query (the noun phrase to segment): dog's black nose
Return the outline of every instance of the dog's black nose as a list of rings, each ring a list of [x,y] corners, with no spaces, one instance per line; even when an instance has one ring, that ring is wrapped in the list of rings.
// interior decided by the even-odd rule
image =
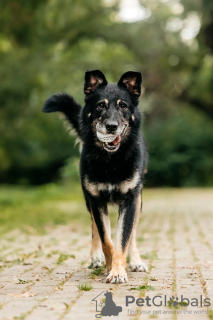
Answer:
[[[107,121],[106,124],[106,128],[108,132],[108,133],[112,133],[117,130],[118,126],[118,123],[115,121]]]

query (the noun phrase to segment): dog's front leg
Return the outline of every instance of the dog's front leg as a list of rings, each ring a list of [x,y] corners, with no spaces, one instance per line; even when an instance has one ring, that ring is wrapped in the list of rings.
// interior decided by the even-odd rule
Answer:
[[[93,198],[90,198],[91,215],[94,220],[96,226],[101,240],[102,247],[105,257],[107,267],[108,271],[110,271],[112,267],[112,258],[114,251],[114,247],[111,239],[110,222],[107,209],[107,205],[100,204],[99,201]],[[96,229],[94,225],[93,224],[94,229]]]
[[[102,263],[104,260],[102,247],[101,240],[99,234],[94,218],[93,214],[91,212],[92,228],[92,239],[91,258],[92,266],[93,268],[97,268],[101,267]]]
[[[142,209],[142,197],[140,191],[139,193],[136,202],[136,207],[134,223],[130,240],[129,245],[129,252],[130,262],[129,267],[130,265],[130,270],[133,271],[139,272],[143,271],[147,272],[149,270],[148,269],[145,263],[142,262],[140,256],[139,252],[137,248],[136,241],[136,229],[139,219],[140,214]]]
[[[133,197],[131,200],[127,198],[120,204],[119,209],[119,217],[117,227],[116,245],[112,260],[112,268],[105,282],[112,283],[123,283],[128,281],[127,274],[125,269],[126,261],[126,257],[129,243],[132,232],[133,227],[135,218],[138,205],[137,197]]]

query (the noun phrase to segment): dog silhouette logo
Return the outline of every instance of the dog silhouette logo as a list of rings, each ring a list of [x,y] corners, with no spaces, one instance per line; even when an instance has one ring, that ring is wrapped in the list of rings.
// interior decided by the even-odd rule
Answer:
[[[122,311],[122,307],[121,306],[117,306],[113,300],[112,293],[107,291],[103,291],[96,297],[91,301],[96,301],[96,312],[99,312],[96,315],[97,318],[100,318],[104,316],[118,316],[121,311]],[[101,298],[101,296],[104,292],[105,299]],[[98,307],[102,308],[100,309],[102,310],[98,310]]]

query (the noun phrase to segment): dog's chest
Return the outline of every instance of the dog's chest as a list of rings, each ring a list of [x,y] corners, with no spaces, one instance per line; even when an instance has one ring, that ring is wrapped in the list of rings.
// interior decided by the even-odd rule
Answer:
[[[137,187],[137,186],[140,182],[140,175],[139,171],[135,171],[132,177],[129,178],[117,183],[112,183],[106,182],[104,183],[90,180],[88,176],[86,174],[83,181],[85,189],[93,196],[96,197],[100,195],[100,193],[106,192],[110,194],[115,193],[113,192],[118,192],[122,194],[126,194],[129,190],[132,190]]]

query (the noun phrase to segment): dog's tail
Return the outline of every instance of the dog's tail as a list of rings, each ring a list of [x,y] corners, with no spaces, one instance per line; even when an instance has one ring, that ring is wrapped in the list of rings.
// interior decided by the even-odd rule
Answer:
[[[81,117],[82,107],[69,95],[65,93],[60,93],[62,94],[56,94],[47,99],[43,106],[42,111],[42,112],[46,113],[57,112],[62,112],[80,137],[81,137],[80,118]]]

